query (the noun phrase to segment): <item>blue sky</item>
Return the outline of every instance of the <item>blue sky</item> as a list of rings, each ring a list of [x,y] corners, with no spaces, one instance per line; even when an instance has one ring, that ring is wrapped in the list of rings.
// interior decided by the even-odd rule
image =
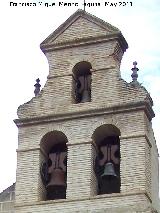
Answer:
[[[0,25],[1,29],[0,38],[0,74],[1,107],[0,114],[0,122],[1,138],[0,143],[1,147],[0,152],[0,168],[1,172],[0,181],[0,192],[15,181],[16,169],[16,151],[18,143],[18,133],[17,128],[12,120],[17,118],[16,112],[19,105],[30,100],[33,96],[35,80],[38,76],[41,80],[42,88],[46,80],[48,73],[48,63],[44,55],[39,48],[39,44],[74,12],[79,8],[83,9],[83,5],[81,0],[77,0],[79,7],[52,7],[48,8],[43,6],[41,7],[10,7],[10,0],[0,0]],[[133,0],[131,5],[114,7],[110,6],[90,7],[86,7],[86,11],[106,21],[121,30],[129,45],[129,49],[125,53],[122,61],[121,70],[122,76],[127,82],[131,81],[131,70],[133,61],[137,60],[139,71],[139,80],[146,88],[150,93],[153,99],[156,116],[153,120],[153,126],[158,147],[160,151],[160,135],[159,131],[160,117],[160,38],[160,7],[159,0],[146,1],[144,0]],[[44,0],[41,2],[58,2],[58,0]],[[91,0],[86,0],[86,2],[104,2],[104,0],[95,1]],[[38,2],[37,0],[26,1],[23,2]],[[119,1],[113,0],[108,2],[117,2]],[[18,0],[12,2],[22,2]]]

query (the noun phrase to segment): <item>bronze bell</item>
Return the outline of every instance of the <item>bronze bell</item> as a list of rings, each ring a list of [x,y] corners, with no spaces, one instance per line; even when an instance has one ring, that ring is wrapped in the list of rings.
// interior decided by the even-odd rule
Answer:
[[[116,177],[117,179],[117,175],[116,175],[113,163],[109,162],[105,164],[104,172],[101,176],[101,178],[107,179],[111,178],[115,178]]]
[[[91,101],[90,93],[88,89],[87,91],[86,88],[82,93],[82,97],[81,101],[82,103],[86,102]]]
[[[65,183],[65,172],[60,168],[54,168],[56,169],[52,169],[54,170],[52,171],[50,180],[47,186],[47,187],[50,186],[63,186],[67,185]]]
[[[60,168],[57,168],[53,169],[53,170],[51,174],[50,182],[48,184],[46,188],[47,190],[47,198],[48,200],[61,199],[65,199],[66,197],[66,189],[65,176],[65,172]]]

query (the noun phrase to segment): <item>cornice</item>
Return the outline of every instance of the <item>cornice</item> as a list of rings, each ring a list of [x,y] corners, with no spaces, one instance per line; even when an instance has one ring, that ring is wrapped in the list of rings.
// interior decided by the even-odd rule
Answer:
[[[120,45],[124,52],[128,47],[128,45],[123,36],[121,33],[122,32],[117,32],[113,33],[107,34],[103,36],[92,37],[76,39],[62,42],[57,43],[53,43],[43,44],[43,42],[40,46],[41,49],[44,53],[49,52],[55,50],[67,48],[77,47],[79,46],[90,45],[92,44],[105,42],[116,39],[119,41]]]
[[[57,122],[62,121],[89,117],[105,115],[113,114],[124,113],[135,111],[143,110],[146,114],[149,120],[151,120],[155,115],[152,108],[148,102],[142,101],[140,102],[135,102],[118,105],[113,105],[115,106],[97,108],[93,109],[89,109],[81,111],[76,111],[64,113],[50,114],[46,116],[31,117],[25,118],[15,119],[14,121],[18,128],[19,127],[31,125],[35,125],[44,123]]]
[[[151,200],[150,198],[145,190],[137,190],[133,192],[125,192],[109,194],[100,195],[96,195],[92,197],[86,198],[87,197],[83,198],[62,199],[56,200],[50,200],[44,201],[32,202],[26,203],[28,202],[20,203],[15,203],[15,206],[16,208],[30,206],[43,205],[47,205],[59,203],[73,203],[78,201],[79,202],[83,201],[96,200],[111,199],[116,198],[114,199],[121,197],[122,199],[126,197],[137,196],[137,195],[140,196],[142,195],[146,197],[151,204]]]

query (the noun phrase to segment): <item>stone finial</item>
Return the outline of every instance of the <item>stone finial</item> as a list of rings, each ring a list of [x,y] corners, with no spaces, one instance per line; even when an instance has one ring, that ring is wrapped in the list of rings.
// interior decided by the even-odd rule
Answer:
[[[86,11],[86,4],[85,0],[84,1],[84,9],[82,10]]]
[[[133,72],[131,76],[132,78],[132,82],[137,82],[138,74],[136,73],[140,70],[136,67],[137,63],[136,61],[134,62],[133,63],[134,67],[131,69]]]
[[[36,80],[36,84],[34,85],[35,87],[34,93],[36,97],[38,94],[39,94],[41,85],[39,84],[40,80],[39,78],[37,79]]]

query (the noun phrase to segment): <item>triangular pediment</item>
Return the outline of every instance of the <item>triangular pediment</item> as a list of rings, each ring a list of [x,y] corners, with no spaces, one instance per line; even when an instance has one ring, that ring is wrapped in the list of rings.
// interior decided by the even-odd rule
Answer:
[[[117,28],[90,14],[82,10],[79,10],[76,12],[71,16],[56,30],[46,39],[43,41],[41,45],[49,45],[69,42],[77,40],[86,39],[97,37],[101,37],[110,34],[112,34],[120,32]]]

